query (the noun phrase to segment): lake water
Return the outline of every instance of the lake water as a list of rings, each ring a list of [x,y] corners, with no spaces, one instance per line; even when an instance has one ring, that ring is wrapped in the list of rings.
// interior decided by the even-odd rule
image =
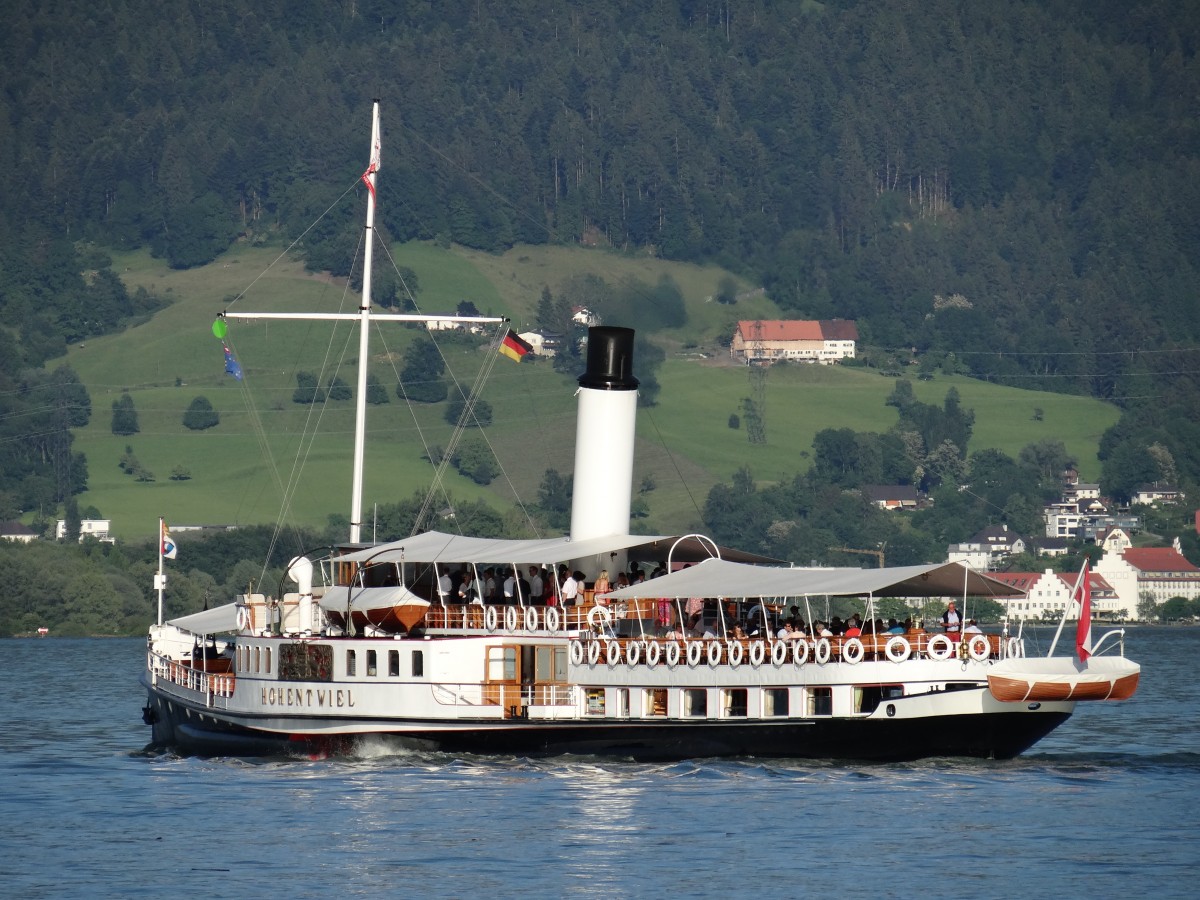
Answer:
[[[542,760],[395,753],[378,744],[354,757],[320,761],[201,759],[142,752],[150,730],[140,723],[143,640],[0,640],[0,895],[8,897],[160,897],[174,892],[206,897],[503,896],[688,897],[905,897],[928,893],[982,897],[1113,897],[1133,892],[1155,898],[1196,896],[1200,862],[1200,701],[1190,675],[1200,646],[1200,628],[1131,629],[1127,652],[1144,667],[1138,695],[1123,704],[1082,704],[1064,726],[1015,762],[936,760],[900,765],[851,765],[754,759],[650,765],[571,757]]]

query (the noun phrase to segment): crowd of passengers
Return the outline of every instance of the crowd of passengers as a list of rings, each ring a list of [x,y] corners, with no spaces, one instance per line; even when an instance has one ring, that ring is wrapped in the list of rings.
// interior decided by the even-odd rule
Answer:
[[[447,603],[472,604],[510,604],[560,606],[568,607],[589,604],[608,605],[608,592],[643,582],[666,573],[665,564],[658,564],[648,576],[636,563],[630,565],[630,573],[619,572],[614,580],[610,580],[607,570],[602,570],[591,583],[582,571],[571,571],[563,564],[556,571],[534,565],[522,567],[486,568],[461,567],[456,574],[443,569],[438,576],[438,599]]]

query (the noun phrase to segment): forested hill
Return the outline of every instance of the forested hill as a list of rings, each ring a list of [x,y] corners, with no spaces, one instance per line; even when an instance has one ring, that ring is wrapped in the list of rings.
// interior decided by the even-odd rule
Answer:
[[[954,354],[946,363],[995,380],[1114,399],[1129,411],[1104,448],[1136,459],[1148,442],[1163,441],[1185,474],[1200,476],[1200,441],[1183,431],[1198,411],[1196,262],[1200,257],[1200,76],[1196,60],[1200,18],[1191,0],[1021,0],[991,4],[947,0],[734,2],[730,0],[616,0],[612,2],[392,3],[369,0],[165,0],[150,7],[127,0],[12,0],[0,39],[0,371],[6,391],[65,342],[115,327],[154,308],[155,298],[125,296],[102,250],[147,245],[177,268],[206,263],[235,240],[285,242],[298,237],[312,267],[346,272],[356,236],[336,215],[303,232],[360,173],[365,161],[364,121],[373,95],[386,103],[386,185],[404,200],[384,224],[394,239],[439,237],[490,251],[521,242],[580,242],[685,260],[715,260],[765,285],[775,301],[797,316],[857,318],[865,344],[896,353]]]

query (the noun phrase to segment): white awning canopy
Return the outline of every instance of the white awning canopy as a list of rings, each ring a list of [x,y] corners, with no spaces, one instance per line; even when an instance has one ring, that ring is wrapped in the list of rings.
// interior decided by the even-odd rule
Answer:
[[[214,634],[237,631],[237,607],[235,603],[230,603],[220,607],[195,613],[169,620],[168,624],[198,635]]]
[[[759,566],[717,559],[709,559],[667,575],[614,591],[609,595],[611,599],[659,598],[678,599],[690,597],[761,598],[820,596],[954,597],[959,596],[1012,596],[1020,592],[1008,585],[956,563],[870,569],[852,568],[809,569]]]
[[[691,536],[659,535],[615,535],[574,541],[567,536],[539,539],[514,540],[470,537],[430,531],[409,538],[351,552],[337,557],[338,562],[381,563],[470,563],[491,565],[520,564],[550,565],[626,551],[631,559],[646,560],[692,561],[711,557],[714,546]],[[777,561],[765,557],[719,548],[723,557],[751,561]]]

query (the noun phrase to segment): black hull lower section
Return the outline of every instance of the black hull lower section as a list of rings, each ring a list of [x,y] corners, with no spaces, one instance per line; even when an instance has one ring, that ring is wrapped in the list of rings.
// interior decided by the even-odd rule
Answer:
[[[476,723],[388,722],[365,734],[324,736],[284,735],[262,731],[213,718],[210,711],[188,717],[182,707],[151,694],[150,705],[155,745],[200,755],[333,755],[353,752],[357,743],[366,737],[379,737],[400,750],[531,757],[576,754],[658,761],[718,757],[744,757],[901,762],[933,757],[1015,758],[1060,725],[1071,715],[1065,712],[1014,712],[937,716],[914,719],[833,718],[737,721],[569,721],[489,720]]]

